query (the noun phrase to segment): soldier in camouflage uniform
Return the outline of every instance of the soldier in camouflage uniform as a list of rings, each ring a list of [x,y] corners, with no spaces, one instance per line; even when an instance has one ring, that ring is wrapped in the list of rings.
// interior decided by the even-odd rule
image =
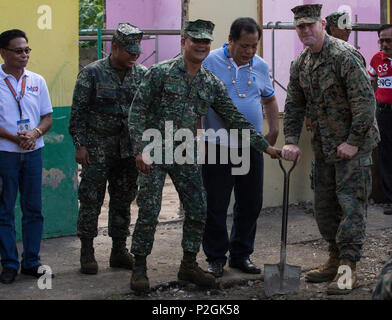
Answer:
[[[340,265],[348,265],[352,271],[352,283],[354,288],[357,284],[356,263],[360,260],[365,239],[365,230],[368,199],[371,189],[371,152],[379,140],[374,118],[375,100],[372,88],[367,76],[363,57],[354,47],[325,33],[325,21],[320,18],[321,4],[298,6],[292,9],[295,15],[294,22],[298,36],[307,47],[291,65],[284,120],[285,145],[282,150],[282,156],[288,160],[300,159],[301,153],[298,143],[306,111],[308,107],[312,129],[312,143],[315,159],[315,174],[314,178],[315,196],[314,204],[316,220],[321,234],[329,244],[330,256],[326,264],[308,273],[306,277],[306,281],[317,282],[332,281],[328,287],[328,294],[344,294],[350,292],[350,288],[339,288],[337,271]]]
[[[186,23],[185,32],[181,41],[184,54],[177,58],[157,64],[150,68],[142,82],[133,102],[129,115],[129,128],[138,169],[142,172],[138,179],[139,191],[137,201],[139,208],[138,217],[132,239],[131,251],[135,256],[135,264],[130,285],[133,291],[149,291],[149,283],[147,275],[146,257],[151,253],[155,231],[161,206],[162,192],[166,174],[169,174],[175,186],[185,210],[182,245],[184,254],[178,275],[178,279],[189,281],[203,287],[211,287],[215,285],[215,277],[199,268],[196,259],[202,239],[206,216],[206,199],[201,176],[201,165],[194,163],[179,164],[164,160],[162,164],[150,163],[145,148],[149,142],[141,140],[145,129],[155,128],[165,135],[165,122],[173,121],[173,133],[182,128],[187,128],[193,132],[202,115],[206,115],[209,105],[223,118],[229,128],[250,129],[250,145],[259,152],[265,152],[274,157],[279,157],[280,150],[271,147],[263,137],[257,133],[251,125],[235,107],[230,99],[222,82],[200,64],[209,53],[214,25],[211,21],[197,20]],[[161,154],[165,154],[164,147]]]
[[[326,32],[330,35],[336,38],[344,41],[348,41],[352,28],[351,22],[347,13],[343,12],[334,12],[326,17]],[[311,189],[314,190],[314,160],[312,160],[311,165],[311,172],[310,176],[311,184]],[[312,127],[311,124],[311,120],[307,112],[307,116],[305,120],[306,130],[310,132]],[[341,26],[339,26],[339,21],[341,22]],[[342,16],[347,15],[344,17]]]
[[[372,299],[375,300],[392,300],[392,255],[390,258],[383,267],[383,268],[380,274],[376,285],[373,292]]]
[[[136,27],[126,23],[121,23],[113,36],[112,45],[112,51],[109,57],[92,63],[83,69],[78,76],[74,92],[69,129],[76,147],[75,160],[82,165],[81,180],[79,191],[80,206],[77,227],[77,234],[81,240],[81,273],[96,274],[98,270],[98,266],[94,256],[93,240],[97,235],[98,217],[104,200],[107,181],[110,198],[109,207],[109,236],[112,237],[113,245],[110,258],[110,267],[132,269],[133,258],[126,248],[126,238],[129,234],[130,216],[130,205],[136,196],[137,188],[136,182],[138,172],[135,165],[135,160],[132,154],[127,121],[129,110],[138,86],[147,69],[143,66],[135,63],[141,52],[140,42],[142,37],[142,32]]]
[[[330,35],[338,39],[340,39],[347,42],[351,33],[352,29],[351,21],[349,20],[349,16],[347,13],[343,12],[334,12],[332,13],[326,17],[326,32]]]

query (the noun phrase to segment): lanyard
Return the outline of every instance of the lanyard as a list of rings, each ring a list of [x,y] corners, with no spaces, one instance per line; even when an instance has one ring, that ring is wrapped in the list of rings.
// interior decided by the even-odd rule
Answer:
[[[25,93],[26,85],[26,75],[25,75],[22,80],[22,86],[20,94],[20,95],[19,99],[18,96],[16,92],[12,86],[8,78],[5,78],[4,80],[8,87],[15,99],[15,100],[17,103],[20,115],[21,120],[23,120],[22,108],[21,107],[20,101],[23,97]]]

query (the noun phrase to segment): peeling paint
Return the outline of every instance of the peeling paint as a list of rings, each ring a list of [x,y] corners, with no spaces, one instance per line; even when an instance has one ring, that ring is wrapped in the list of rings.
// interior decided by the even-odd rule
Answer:
[[[66,176],[65,175],[61,170],[54,168],[47,170],[44,167],[43,170],[42,178],[43,182],[42,182],[44,186],[50,186],[54,189],[57,189],[61,182]]]
[[[51,133],[47,133],[44,137],[44,142],[46,143],[55,144],[62,143],[64,139],[64,135],[62,134],[57,134],[53,132],[49,132]]]

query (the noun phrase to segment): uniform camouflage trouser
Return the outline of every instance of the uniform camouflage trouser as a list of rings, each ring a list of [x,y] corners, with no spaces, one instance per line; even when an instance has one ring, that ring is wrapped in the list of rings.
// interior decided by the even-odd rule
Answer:
[[[89,238],[97,236],[98,226],[98,219],[105,196],[107,181],[110,199],[109,204],[109,210],[108,233],[110,237],[123,238],[129,236],[130,214],[130,208],[131,202],[136,198],[137,187],[136,183],[138,172],[136,168],[134,158],[126,158],[107,161],[106,163],[92,163],[87,167],[82,167],[81,180],[79,188],[79,196],[80,204],[77,228],[77,235],[81,238]]]
[[[372,298],[375,300],[392,300],[392,255],[390,258],[383,267],[383,268],[379,276],[376,286],[375,286]]]
[[[184,216],[182,246],[183,250],[191,252],[198,253],[203,235],[207,209],[206,208],[206,197],[202,182],[201,171],[201,166],[188,164],[180,165],[175,164],[171,165],[156,165],[149,175],[140,173],[138,179],[139,191],[137,199],[137,204],[139,208],[138,217],[132,239],[132,243],[131,252],[136,255],[146,256],[150,254],[153,246],[154,236],[158,221],[158,217],[161,207],[162,191],[165,181],[166,174],[169,174],[178,193],[185,212]]]
[[[362,255],[362,247],[366,238],[365,230],[366,225],[368,198],[371,191],[371,170],[370,166],[372,162],[370,153],[365,155],[358,155],[350,160],[345,160],[332,164],[328,164],[320,157],[315,157],[314,185],[315,189],[315,199],[314,204],[316,220],[321,234],[325,240],[329,242],[332,247],[337,245],[340,254],[340,258],[344,258],[354,261],[359,261]]]

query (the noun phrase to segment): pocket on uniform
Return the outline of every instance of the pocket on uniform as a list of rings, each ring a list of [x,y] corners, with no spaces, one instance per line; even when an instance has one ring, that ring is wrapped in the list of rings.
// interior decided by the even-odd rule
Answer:
[[[199,100],[200,100],[198,104],[196,105],[195,109],[196,113],[202,116],[206,115],[209,107],[210,107],[213,101],[213,97],[207,92],[205,90],[201,90],[198,92]]]
[[[371,155],[360,158],[359,160],[360,166],[359,164],[360,176],[359,186],[357,190],[357,195],[358,199],[360,199],[366,202],[367,202],[372,190],[372,183],[371,166],[373,163]]]

